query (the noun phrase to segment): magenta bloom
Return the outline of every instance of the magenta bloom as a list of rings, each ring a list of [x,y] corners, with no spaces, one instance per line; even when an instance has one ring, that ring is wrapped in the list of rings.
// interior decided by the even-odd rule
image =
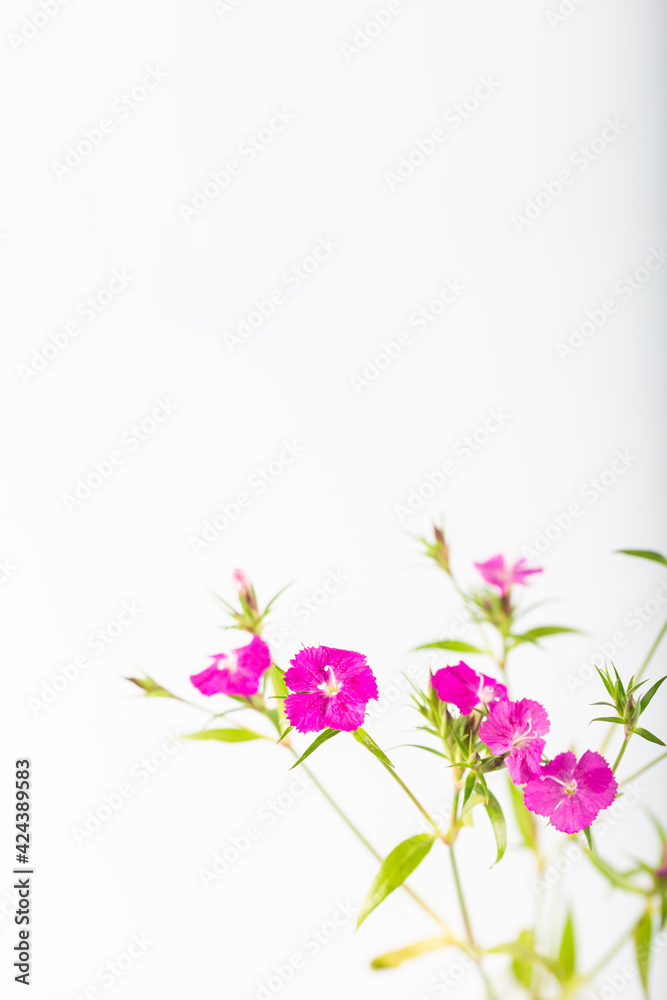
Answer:
[[[513,566],[507,563],[503,555],[499,554],[482,563],[474,564],[486,582],[499,588],[501,596],[505,597],[513,583],[525,585],[527,579],[530,575],[543,572],[541,568],[530,569],[525,567],[526,559],[524,558],[517,561]]]
[[[235,649],[228,653],[223,653],[212,656],[213,664],[197,675],[191,676],[191,680],[201,693],[208,696],[219,693],[249,697],[257,693],[261,676],[272,665],[269,647],[262,639],[255,635],[249,645]]]
[[[524,784],[540,773],[541,757],[545,742],[542,737],[549,732],[550,725],[547,713],[540,703],[527,699],[516,701],[499,701],[491,707],[489,715],[481,724],[479,734],[481,739],[493,753],[498,755],[508,753],[505,762],[511,778],[515,784]]]
[[[493,678],[473,670],[462,660],[459,664],[442,668],[433,675],[432,684],[438,696],[443,702],[454,704],[462,714],[469,714],[474,708],[507,698],[507,688]]]
[[[347,731],[356,730],[363,723],[367,702],[378,697],[377,683],[364,655],[356,652],[321,646],[302,649],[291,661],[292,666],[285,672],[285,682],[291,692],[285,700],[285,712],[290,723],[301,733],[320,731],[329,728]]]
[[[549,818],[554,828],[564,833],[573,834],[583,830],[593,822],[601,810],[612,804],[617,790],[617,783],[612,771],[605,759],[598,752],[586,751],[578,762],[574,753],[570,752],[561,753],[541,769],[540,776],[530,781],[524,790],[524,800],[528,810]]]

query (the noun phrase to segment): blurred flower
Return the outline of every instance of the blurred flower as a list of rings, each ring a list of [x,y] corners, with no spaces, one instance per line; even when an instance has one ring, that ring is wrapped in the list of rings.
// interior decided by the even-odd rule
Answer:
[[[525,567],[526,559],[520,559],[513,566],[507,563],[503,555],[499,554],[482,563],[474,563],[475,567],[479,571],[486,582],[499,588],[502,597],[506,596],[512,584],[516,583],[525,585],[527,579],[530,575],[543,572],[542,568],[529,569]]]
[[[249,579],[243,570],[236,568],[232,574],[232,580],[236,590],[241,600],[247,604],[250,609],[254,612],[258,612],[258,607],[254,589]]]
[[[480,705],[487,706],[492,702],[507,699],[507,688],[491,677],[475,671],[461,660],[458,665],[441,668],[432,676],[432,685],[438,696],[443,702],[454,704],[462,714],[467,714]]]
[[[255,635],[250,644],[233,650],[228,653],[223,653],[212,656],[213,664],[197,675],[193,675],[190,679],[200,692],[208,696],[219,693],[249,697],[257,693],[261,676],[271,666],[271,657],[268,645]]]
[[[613,803],[617,789],[617,783],[612,771],[605,759],[598,752],[586,751],[578,762],[573,752],[561,753],[548,764],[542,767],[540,776],[529,782],[523,795],[528,810],[549,818],[553,827],[563,833],[572,834],[582,831],[593,822],[601,810]]]
[[[529,699],[524,699],[517,701],[501,701],[491,706],[489,715],[483,722],[479,731],[480,738],[495,755],[508,753],[505,762],[511,778],[515,784],[524,784],[540,773],[541,755],[546,742],[541,738],[549,732],[550,726],[548,716],[542,705]]]
[[[377,683],[364,655],[356,652],[322,646],[302,649],[291,661],[292,666],[285,672],[285,683],[291,692],[285,700],[285,712],[289,722],[301,733],[320,731],[327,728],[352,731],[360,727],[364,719],[366,706],[369,700],[378,698]]]

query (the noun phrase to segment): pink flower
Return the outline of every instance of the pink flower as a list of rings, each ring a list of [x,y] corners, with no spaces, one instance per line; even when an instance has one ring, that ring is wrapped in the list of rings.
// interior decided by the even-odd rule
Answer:
[[[541,755],[546,742],[541,738],[549,732],[550,725],[547,713],[540,703],[527,699],[516,701],[499,701],[491,707],[489,715],[481,724],[479,734],[481,739],[493,753],[498,755],[508,753],[505,762],[511,778],[515,784],[524,784],[540,773]]]
[[[486,582],[499,588],[501,596],[506,596],[512,584],[516,583],[525,585],[527,579],[530,575],[543,572],[541,568],[530,569],[525,567],[526,559],[524,558],[517,561],[513,566],[507,563],[503,555],[499,554],[482,563],[474,564]]]
[[[432,684],[439,698],[444,702],[454,704],[462,714],[467,714],[480,705],[486,706],[490,703],[507,698],[507,688],[493,678],[473,670],[462,660],[459,664],[442,668],[433,675]]]
[[[663,846],[663,862],[661,867],[654,872],[654,875],[658,878],[663,879],[667,879],[667,842]]]
[[[236,568],[232,573],[232,580],[238,594],[242,594],[250,588],[250,583],[249,579],[243,570]]]
[[[270,647],[260,638],[255,635],[249,645],[232,650],[228,653],[223,653],[212,656],[213,664],[197,675],[191,676],[191,680],[201,693],[208,696],[218,693],[248,697],[257,693],[261,676],[271,665]]]
[[[549,818],[554,828],[563,833],[572,834],[583,830],[593,822],[601,810],[607,808],[614,800],[617,788],[617,783],[612,771],[604,758],[598,752],[586,751],[578,762],[573,752],[561,753],[541,769],[540,776],[530,781],[524,790],[524,800],[528,810]]]
[[[320,731],[328,728],[349,731],[359,728],[363,723],[367,702],[378,697],[377,683],[364,655],[356,652],[322,646],[302,649],[291,661],[292,666],[285,672],[285,683],[292,693],[285,699],[285,712],[290,723],[301,733]]]

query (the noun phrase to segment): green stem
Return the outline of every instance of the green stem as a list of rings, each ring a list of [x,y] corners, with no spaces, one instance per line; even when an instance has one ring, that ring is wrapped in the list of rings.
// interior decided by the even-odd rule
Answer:
[[[443,838],[444,834],[423,806],[397,773],[394,768],[387,764],[382,762],[385,768],[404,791],[422,814],[439,838]]]
[[[615,773],[617,769],[620,764],[626,750],[627,746],[629,742],[629,736],[626,735],[625,738],[612,769],[613,772]]]
[[[383,862],[383,857],[374,847],[308,768],[303,763],[301,767],[318,790],[366,848],[378,861]],[[401,886],[409,896],[445,930],[450,934],[452,933],[447,924],[405,883]],[[299,755],[290,745],[288,749],[297,760]]]
[[[639,681],[647,668],[664,635],[667,631],[667,622],[666,620],[662,628],[645,659],[636,676],[636,681]]]
[[[464,895],[453,843],[449,847],[450,860],[458,899],[466,932],[468,942],[471,947],[475,948],[474,936],[468,911]]]
[[[621,786],[630,783],[646,771],[667,757],[667,751],[654,760],[641,768],[632,775],[618,784]]]
[[[634,925],[629,930],[625,932],[621,938],[586,975],[579,980],[579,986],[583,985],[591,980],[602,971],[611,960],[617,957],[621,949],[632,934],[634,930]]]

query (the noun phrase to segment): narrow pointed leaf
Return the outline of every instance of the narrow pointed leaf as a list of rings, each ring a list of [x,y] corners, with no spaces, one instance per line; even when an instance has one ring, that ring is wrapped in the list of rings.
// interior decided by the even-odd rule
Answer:
[[[631,549],[633,550],[617,550],[617,554],[626,554],[630,556],[657,562],[663,565],[667,566],[667,559],[661,554],[651,550]]]
[[[653,697],[664,681],[667,679],[667,674],[666,676],[657,681],[641,698],[641,711],[644,712],[650,703]]]
[[[599,717],[590,721],[593,722],[600,721],[608,723],[623,724],[623,720],[617,717]]]
[[[530,992],[534,973],[534,967],[532,963],[522,961],[518,959],[514,958],[511,965],[513,974],[518,983]],[[517,943],[524,948],[534,950],[534,933],[530,930],[524,930],[519,935]]]
[[[471,772],[466,779],[464,790],[464,795],[462,805],[462,810],[466,805],[471,795],[476,781],[476,776],[474,772]]]
[[[566,981],[572,980],[576,970],[576,944],[573,920],[571,911],[569,911],[566,920],[559,952],[559,963],[563,971]]]
[[[472,653],[485,655],[485,651],[473,645],[463,642],[455,640],[446,640],[444,641],[438,641],[415,647],[419,650],[424,649],[440,649],[466,653]]]
[[[497,850],[497,856],[494,864],[498,863],[504,855],[507,844],[507,832],[505,818],[499,803],[491,791],[487,787],[487,797],[484,804],[488,816],[491,822],[496,840]]]
[[[648,988],[649,971],[651,947],[652,931],[652,922],[650,913],[646,912],[640,919],[636,926],[634,934],[635,951],[637,964],[645,994],[648,1000],[649,995]]]
[[[227,742],[240,742],[266,738],[263,734],[244,728],[227,728],[225,729],[209,729],[182,736],[181,739],[194,740],[209,740]]]
[[[648,741],[656,744],[662,746],[666,745],[662,740],[645,729],[641,728],[634,728],[633,733]]]
[[[339,734],[340,730],[332,729],[326,729],[316,737],[314,741],[309,746],[290,769],[293,769],[299,765],[325,742],[334,736]]]
[[[146,697],[159,697],[178,698],[162,686],[147,674],[144,678],[126,677],[125,679],[129,681],[141,689]]]
[[[365,730],[360,728],[352,732],[354,739],[365,747],[384,764],[389,767],[394,768],[394,765],[372,738]]]
[[[394,968],[399,966],[404,962],[430,952],[440,950],[452,944],[452,939],[442,936],[421,940],[398,950],[388,952],[378,957],[371,962],[371,967],[375,969]]]
[[[283,730],[279,738],[275,743],[279,743],[289,735],[295,728],[293,725],[289,725],[286,729]]]
[[[430,747],[426,745],[414,744],[404,744],[400,747],[407,747],[418,748],[430,752],[443,758],[447,760],[449,759],[445,754],[438,750],[434,748]]]
[[[372,911],[386,899],[388,895],[401,885],[426,857],[433,845],[434,836],[430,834],[419,834],[402,842],[395,848],[391,852],[383,862],[362,904],[357,921],[358,928]]]
[[[498,945],[488,949],[488,953],[507,954],[517,961],[532,965],[539,964],[546,968],[560,979],[561,977],[561,971],[559,965],[551,959],[537,952],[526,941],[522,941]]]
[[[509,636],[517,642],[527,642],[536,643],[540,639],[548,636],[567,633],[576,634],[580,631],[571,627],[549,626],[544,626],[531,629],[521,634]]]

